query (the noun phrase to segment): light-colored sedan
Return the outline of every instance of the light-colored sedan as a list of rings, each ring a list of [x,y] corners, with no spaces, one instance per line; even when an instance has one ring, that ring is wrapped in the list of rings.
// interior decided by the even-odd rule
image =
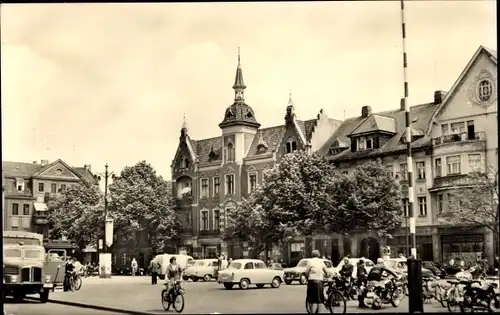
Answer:
[[[193,265],[186,268],[183,274],[183,278],[186,282],[190,278],[193,282],[197,282],[199,279],[203,279],[203,281],[209,281],[215,277],[218,264],[216,259],[202,259],[200,260],[195,260]]]
[[[218,281],[221,285],[222,283],[226,289],[232,289],[235,284],[239,284],[240,289],[246,290],[251,285],[255,284],[257,288],[261,288],[268,283],[273,288],[279,288],[284,276],[283,270],[277,270],[269,269],[263,261],[254,259],[239,259],[231,262],[228,269],[219,272]]]
[[[353,264],[353,270],[352,277],[355,278],[357,277],[357,265],[360,260],[363,260],[367,274],[368,274],[375,264],[369,259],[363,257],[361,258],[349,258],[349,261],[352,266]],[[340,260],[342,261],[334,268],[335,272],[335,273],[339,274],[341,270],[344,265],[344,260]]]
[[[285,278],[285,283],[290,285],[293,281],[297,281],[303,285],[307,284],[307,276],[305,273],[310,262],[311,258],[306,258],[300,260],[296,266],[292,268],[284,268]],[[333,275],[334,273],[333,263],[329,260],[325,259],[322,259],[330,275]]]

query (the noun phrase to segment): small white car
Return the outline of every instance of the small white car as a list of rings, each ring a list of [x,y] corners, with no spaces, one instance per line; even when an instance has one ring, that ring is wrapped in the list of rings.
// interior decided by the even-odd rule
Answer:
[[[359,260],[363,260],[367,274],[368,274],[375,264],[369,259],[363,257],[361,258],[349,258],[349,262],[353,265],[353,270],[352,277],[355,278],[357,277],[357,265],[359,261]],[[344,260],[342,260],[334,269],[336,273],[340,273],[340,271],[344,265]]]
[[[269,269],[263,261],[254,259],[238,259],[233,261],[232,261],[228,268],[219,272],[218,283],[223,284],[226,289],[232,289],[235,284],[239,285],[240,289],[245,290],[252,284],[256,284],[257,288],[261,288],[268,283],[273,288],[279,288],[284,278],[284,274],[283,270],[279,270]]]
[[[215,277],[218,264],[217,259],[202,259],[200,260],[195,260],[193,265],[186,268],[183,274],[183,278],[186,282],[190,278],[194,283],[201,279],[206,282],[210,280]]]
[[[307,284],[307,277],[305,273],[309,264],[310,258],[306,258],[300,260],[296,266],[292,268],[284,268],[285,278],[285,283],[288,285],[294,281],[298,281],[299,283],[303,285]],[[331,275],[335,274],[334,273],[333,263],[330,260],[324,259],[323,260],[326,268]]]

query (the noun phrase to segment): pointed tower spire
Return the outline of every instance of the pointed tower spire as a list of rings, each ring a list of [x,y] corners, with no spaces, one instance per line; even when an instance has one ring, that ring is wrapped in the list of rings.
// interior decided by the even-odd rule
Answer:
[[[292,94],[290,89],[289,92],[289,99],[288,104],[286,109],[286,113],[285,120],[286,124],[288,124],[293,123],[294,117],[295,117],[293,101],[292,100]]]
[[[233,87],[233,88],[235,92],[235,101],[240,102],[244,102],[244,91],[246,87],[244,83],[242,70],[241,66],[240,51],[240,47],[238,47],[238,63],[236,72],[235,81]]]
[[[184,112],[183,118],[183,122],[181,128],[181,139],[185,138],[187,134],[188,131],[187,126],[186,119],[186,115]]]
[[[292,96],[292,92],[290,88],[289,93],[289,97],[288,106],[293,106]]]

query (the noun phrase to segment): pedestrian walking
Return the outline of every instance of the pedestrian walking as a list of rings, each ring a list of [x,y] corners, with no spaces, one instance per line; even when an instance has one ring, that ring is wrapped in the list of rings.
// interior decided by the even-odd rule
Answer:
[[[151,273],[151,277],[152,285],[156,285],[157,283],[158,271],[160,270],[161,266],[156,260],[152,259],[149,266]]]
[[[138,266],[138,264],[135,258],[133,258],[131,262],[132,275],[134,278],[137,272]]]
[[[221,266],[221,270],[224,270],[228,268],[228,262],[225,256],[223,255],[222,254]]]

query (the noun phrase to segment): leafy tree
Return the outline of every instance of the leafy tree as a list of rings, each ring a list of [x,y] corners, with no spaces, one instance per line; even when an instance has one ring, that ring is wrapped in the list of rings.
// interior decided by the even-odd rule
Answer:
[[[117,237],[128,243],[137,250],[141,244],[141,239],[147,239],[147,245],[152,252],[160,251],[177,235],[178,225],[171,196],[171,185],[160,176],[156,172],[150,164],[144,160],[131,167],[125,167],[109,188],[111,216],[114,218]]]
[[[351,174],[336,174],[333,181],[333,185],[329,187],[332,206],[325,208],[331,211],[327,216],[326,221],[330,230],[335,232],[344,233],[358,229],[364,229],[376,231],[381,235],[388,234],[392,230],[400,226],[402,218],[402,212],[401,197],[399,185],[395,182],[389,172],[382,164],[380,160],[368,162],[357,166]]]
[[[49,233],[51,238],[59,238],[65,236],[77,244],[82,251],[88,245],[96,245],[98,239],[103,237],[104,231],[104,208],[102,202],[103,201],[101,192],[98,186],[87,181],[82,181],[77,184],[69,187],[64,194],[48,200],[49,213],[48,218],[50,228]]]
[[[471,186],[461,190],[459,194],[453,194],[450,210],[443,214],[448,225],[455,226],[484,227],[492,231],[494,238],[494,249],[497,256],[499,252],[499,224],[500,214],[498,202],[499,182],[498,172],[491,167],[487,167],[484,172],[470,173],[467,177]]]

